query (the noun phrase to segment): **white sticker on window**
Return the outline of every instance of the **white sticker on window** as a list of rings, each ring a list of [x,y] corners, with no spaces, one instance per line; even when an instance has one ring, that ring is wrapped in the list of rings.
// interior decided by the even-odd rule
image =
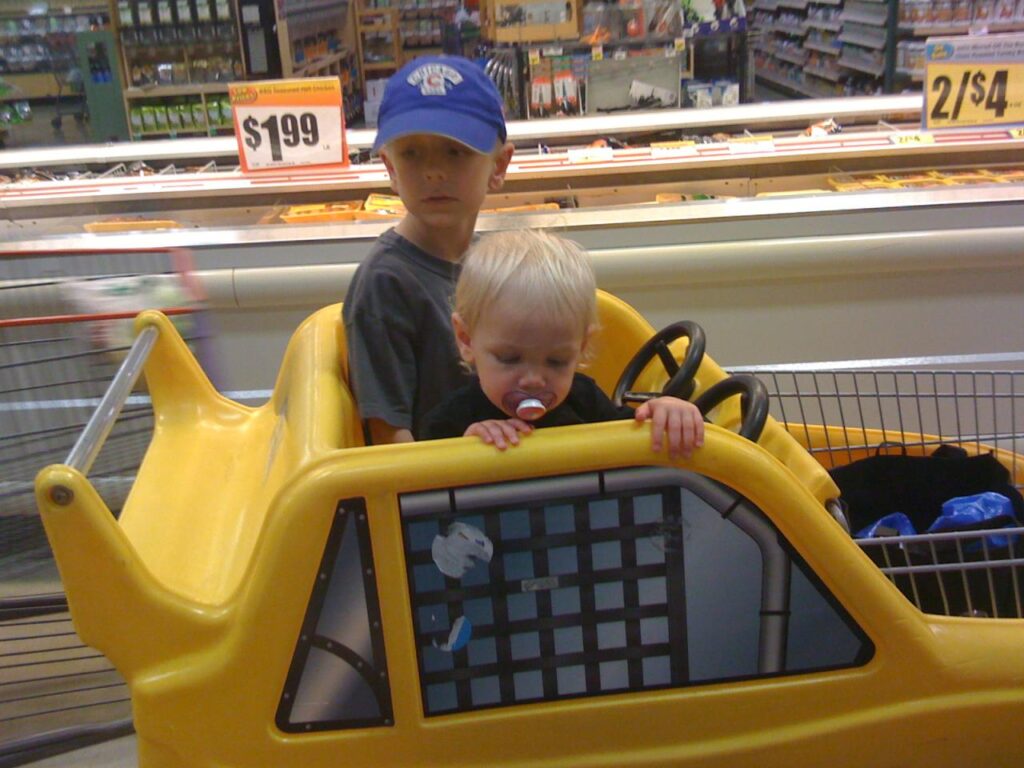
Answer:
[[[433,539],[431,552],[433,560],[442,573],[453,578],[458,578],[474,567],[477,561],[489,563],[493,555],[493,544],[482,531],[468,524],[457,522],[450,526],[445,536],[438,535]]]

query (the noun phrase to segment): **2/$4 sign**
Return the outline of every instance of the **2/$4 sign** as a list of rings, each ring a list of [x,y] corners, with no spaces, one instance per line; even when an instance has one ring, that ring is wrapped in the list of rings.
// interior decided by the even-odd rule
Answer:
[[[1024,34],[972,36],[928,39],[925,50],[925,105],[922,123],[925,130],[959,127],[1024,124]]]
[[[336,76],[287,80],[233,83],[229,85],[229,97],[233,108],[234,124],[242,170],[247,171],[304,166],[349,165],[340,81]]]

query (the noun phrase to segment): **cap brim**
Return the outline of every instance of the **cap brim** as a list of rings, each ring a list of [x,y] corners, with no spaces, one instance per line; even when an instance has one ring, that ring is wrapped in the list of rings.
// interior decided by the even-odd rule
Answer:
[[[379,128],[372,148],[375,152],[391,141],[408,135],[425,134],[442,136],[458,142],[482,154],[490,153],[494,149],[500,134],[496,126],[466,114],[449,110],[431,109],[420,109],[409,111],[388,119],[384,128]]]

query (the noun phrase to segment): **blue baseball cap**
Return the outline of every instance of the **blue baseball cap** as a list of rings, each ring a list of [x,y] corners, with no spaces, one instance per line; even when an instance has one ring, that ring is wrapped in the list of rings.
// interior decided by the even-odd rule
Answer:
[[[373,148],[375,152],[394,139],[413,134],[432,134],[446,137],[463,144],[480,153],[490,153],[498,141],[505,142],[507,135],[503,112],[503,100],[494,84],[479,65],[461,56],[424,56],[409,62],[388,79],[378,116],[378,128]]]

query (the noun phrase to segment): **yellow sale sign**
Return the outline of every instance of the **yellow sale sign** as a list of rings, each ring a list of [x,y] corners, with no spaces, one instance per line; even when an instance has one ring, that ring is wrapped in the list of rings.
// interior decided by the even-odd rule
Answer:
[[[1024,63],[1001,63],[981,65],[959,64],[934,64],[927,68],[926,96],[927,127],[931,129],[961,126],[1012,124],[1024,122]]]
[[[926,130],[961,127],[1024,124],[1024,35],[1013,34],[955,38],[930,38],[925,45],[925,102],[922,124]]]

